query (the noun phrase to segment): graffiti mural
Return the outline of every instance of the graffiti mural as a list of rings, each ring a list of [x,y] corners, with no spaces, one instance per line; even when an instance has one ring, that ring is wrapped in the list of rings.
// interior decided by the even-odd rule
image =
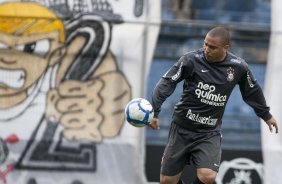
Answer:
[[[112,29],[116,25],[124,24],[124,14],[114,13],[123,6],[122,1],[92,0],[37,0],[33,1],[3,2],[0,5],[0,151],[0,183],[8,184],[23,183],[87,183],[94,173],[102,172],[103,167],[99,167],[99,146],[103,145],[106,140],[117,139],[124,125],[124,108],[126,104],[132,97],[132,87],[127,77],[119,67],[116,53],[111,50],[110,46],[113,39]],[[131,9],[131,16],[137,18],[142,16],[144,9],[144,0],[134,0]],[[104,175],[98,175],[94,180]]]

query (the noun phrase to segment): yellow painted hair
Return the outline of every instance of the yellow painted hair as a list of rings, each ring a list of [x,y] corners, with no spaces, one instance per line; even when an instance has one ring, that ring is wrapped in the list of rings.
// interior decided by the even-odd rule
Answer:
[[[60,41],[63,42],[65,41],[65,33],[64,26],[62,20],[57,17],[54,13],[45,7],[40,5],[36,3],[28,2],[14,2],[12,3],[4,3],[0,5],[0,32],[17,36],[24,35],[29,35],[47,33],[54,31],[59,31],[60,37]]]

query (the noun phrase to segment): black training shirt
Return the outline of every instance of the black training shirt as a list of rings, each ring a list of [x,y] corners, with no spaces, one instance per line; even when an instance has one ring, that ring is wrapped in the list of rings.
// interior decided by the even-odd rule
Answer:
[[[175,106],[173,116],[174,122],[189,129],[202,132],[214,130],[220,130],[222,118],[226,104],[232,91],[236,84],[238,84],[244,101],[252,107],[257,115],[265,121],[271,118],[271,114],[269,112],[269,108],[266,103],[263,93],[260,87],[250,71],[246,62],[242,59],[228,52],[226,58],[221,62],[210,62],[205,59],[203,49],[199,49],[199,50],[187,53],[180,58],[178,62],[173,65],[164,75],[157,84],[152,95],[152,103],[156,117],[158,117],[162,104],[175,90],[177,84],[184,79],[183,91],[180,100]]]

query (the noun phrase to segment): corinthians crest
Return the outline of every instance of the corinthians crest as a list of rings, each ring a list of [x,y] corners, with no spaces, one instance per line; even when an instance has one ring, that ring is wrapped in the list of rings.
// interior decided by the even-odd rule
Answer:
[[[226,78],[228,82],[230,82],[234,80],[234,78],[235,70],[231,67],[230,66],[227,70],[227,78]]]

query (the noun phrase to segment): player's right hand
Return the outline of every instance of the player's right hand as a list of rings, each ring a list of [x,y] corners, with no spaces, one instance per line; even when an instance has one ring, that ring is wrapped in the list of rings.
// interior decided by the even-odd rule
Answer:
[[[156,130],[160,129],[159,124],[159,119],[157,118],[153,118],[151,122],[150,121],[149,126],[153,129],[158,129]]]
[[[268,125],[270,132],[273,132],[273,128],[275,128],[275,133],[278,133],[278,127],[276,119],[273,117],[270,118],[270,119],[266,121],[267,126]]]

